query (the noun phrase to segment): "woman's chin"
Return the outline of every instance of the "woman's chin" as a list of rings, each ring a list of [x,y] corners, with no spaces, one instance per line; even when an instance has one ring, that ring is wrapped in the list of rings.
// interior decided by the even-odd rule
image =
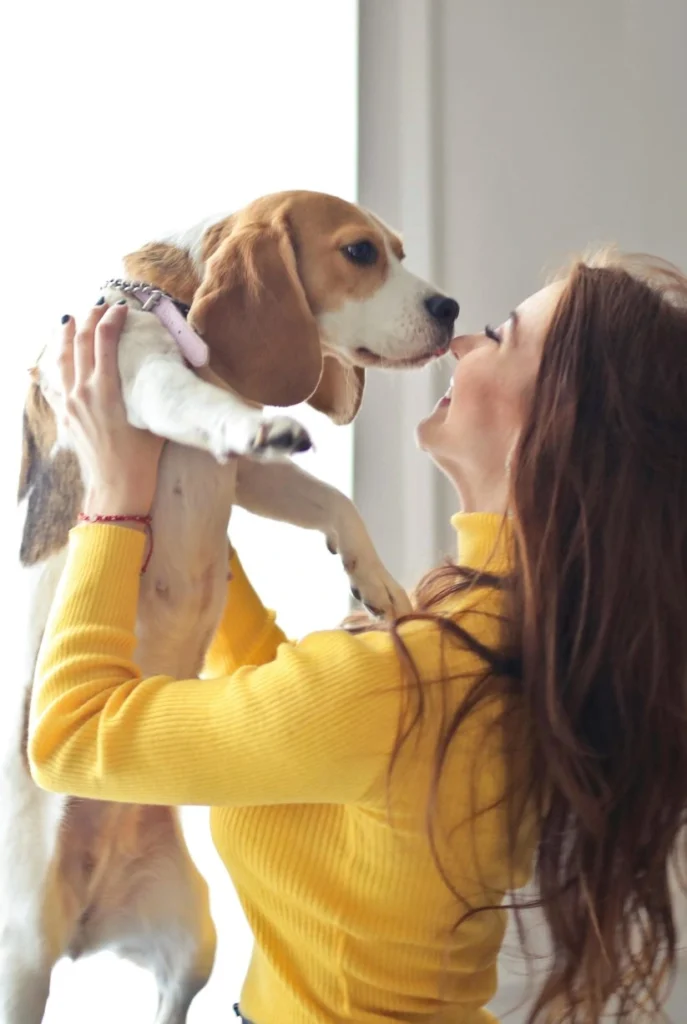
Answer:
[[[423,419],[418,424],[415,431],[415,439],[417,447],[422,451],[426,451],[427,439],[427,419]]]
[[[437,439],[437,432],[443,424],[446,418],[447,404],[443,406],[440,402],[435,408],[430,415],[421,420],[417,426],[416,431],[416,440],[418,447],[422,450],[428,452],[431,456],[434,441]]]

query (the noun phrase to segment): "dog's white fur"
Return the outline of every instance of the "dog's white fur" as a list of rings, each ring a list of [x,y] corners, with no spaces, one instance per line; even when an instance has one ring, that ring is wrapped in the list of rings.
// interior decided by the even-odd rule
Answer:
[[[130,421],[169,439],[162,460],[154,510],[155,544],[150,566],[142,580],[139,608],[137,657],[144,673],[165,673],[180,678],[197,677],[224,604],[229,554],[227,528],[233,503],[265,516],[322,531],[341,556],[352,583],[366,603],[384,612],[408,610],[407,596],[384,569],[355,506],[339,492],[308,475],[283,457],[284,445],[296,449],[305,431],[287,415],[265,419],[261,410],[244,402],[209,371],[198,374],[187,367],[174,341],[152,313],[143,312],[136,300],[126,297],[130,308],[119,346],[119,362],[125,403]],[[39,645],[65,557],[62,550],[41,564],[22,570],[23,588],[13,599],[15,619],[28,627],[0,696],[0,1024],[40,1024],[53,964],[60,956],[109,948],[153,970],[161,992],[156,1024],[183,1024],[193,995],[205,984],[211,966],[214,941],[203,883],[179,838],[178,855],[151,866],[150,884],[135,903],[82,926],[78,937],[46,934],[46,912],[58,833],[65,811],[66,799],[40,792],[30,779],[21,746],[22,717]],[[383,286],[364,300],[349,299],[336,311],[322,313],[318,320],[326,349],[347,362],[361,346],[380,359],[413,363],[433,344],[434,327],[422,303],[434,289],[407,271],[388,247],[390,272]],[[48,347],[39,364],[41,388],[62,424],[62,407],[55,347]],[[201,270],[202,239],[186,234],[184,244]],[[70,440],[60,425],[57,445],[70,447]],[[116,302],[122,295],[110,290],[106,300]]]

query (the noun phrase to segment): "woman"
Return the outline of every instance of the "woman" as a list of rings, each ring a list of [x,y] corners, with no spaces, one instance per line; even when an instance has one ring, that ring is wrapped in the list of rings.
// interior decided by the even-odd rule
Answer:
[[[88,525],[74,529],[61,592],[44,640],[32,710],[30,757],[35,781],[53,791],[131,802],[213,805],[214,840],[241,897],[257,941],[241,1000],[242,1014],[259,1024],[341,1020],[486,1022],[504,927],[503,896],[534,875],[556,952],[531,1019],[596,1022],[612,996],[619,1014],[640,1008],[656,1014],[675,955],[675,930],[668,885],[668,866],[687,803],[687,278],[660,261],[607,258],[575,265],[565,277],[523,302],[501,327],[455,340],[452,390],[418,428],[419,443],[454,483],[463,512],[455,519],[460,564],[431,572],[417,592],[417,613],[390,627],[316,634],[295,645],[287,643],[236,564],[225,617],[209,656],[213,681],[144,679],[132,660],[139,571],[146,537],[124,526]],[[72,321],[65,328],[63,362],[71,428],[92,475],[86,514],[145,515],[151,508],[161,443],[126,424],[116,370],[116,341],[127,310],[95,310],[77,335]],[[240,606],[241,634],[231,627]]]

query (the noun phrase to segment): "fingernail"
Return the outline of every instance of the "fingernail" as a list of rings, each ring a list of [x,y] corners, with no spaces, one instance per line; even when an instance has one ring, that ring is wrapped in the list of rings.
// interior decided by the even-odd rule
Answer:
[[[104,304],[105,303],[105,299],[102,295],[97,301],[95,304],[96,306],[100,306]]]
[[[65,325],[71,320],[71,316],[68,314],[66,314],[61,317],[61,325]]]
[[[125,299],[121,299],[115,304],[120,306],[125,305],[127,304],[127,300]]]

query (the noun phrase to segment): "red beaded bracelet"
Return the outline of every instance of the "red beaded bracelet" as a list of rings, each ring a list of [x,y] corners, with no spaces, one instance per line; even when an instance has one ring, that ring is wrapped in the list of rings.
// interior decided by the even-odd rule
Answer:
[[[153,542],[152,519],[152,515],[88,515],[84,513],[79,513],[78,520],[81,523],[101,524],[124,523],[135,523],[145,526],[149,544],[148,551],[141,570],[141,576],[145,573],[149,565],[153,552]]]

